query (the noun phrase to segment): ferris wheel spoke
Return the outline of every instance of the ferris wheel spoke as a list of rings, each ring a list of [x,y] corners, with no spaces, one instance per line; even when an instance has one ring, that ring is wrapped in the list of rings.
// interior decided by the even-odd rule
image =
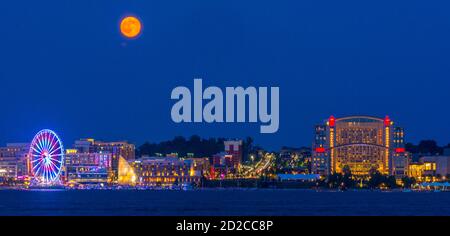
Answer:
[[[51,157],[49,158],[53,161],[55,161],[61,163],[62,163],[62,161]]]
[[[52,162],[50,163],[55,167],[52,167],[52,171],[50,172],[51,174],[51,179],[54,180],[57,176],[59,172],[59,170],[57,166]]]
[[[51,177],[52,170],[50,169],[52,169],[50,164],[49,166],[48,164],[47,173],[47,182]]]
[[[43,139],[41,138],[42,139],[38,139],[38,145],[39,143],[38,147],[39,146],[41,151],[44,151],[44,147],[45,147],[43,143]]]
[[[31,149],[37,153],[41,153],[41,151],[39,151],[32,146]]]
[[[55,148],[56,144],[56,142],[55,144],[52,140],[49,145],[49,153],[53,152],[54,151],[56,147]]]
[[[46,146],[48,151],[50,152],[51,145],[50,141],[50,137],[48,133],[46,136],[46,140],[45,138],[46,142]]]
[[[48,154],[53,155],[54,153],[54,152],[62,148],[61,147],[60,145],[59,147],[54,150],[50,153]]]
[[[44,151],[45,149],[48,153],[48,145],[46,135],[44,135],[42,140],[42,144],[44,148]]]
[[[49,165],[52,169],[53,170],[54,170],[53,167],[57,168],[57,167],[53,162],[53,161],[48,162],[51,163]]]
[[[44,133],[43,138],[43,144],[46,150],[48,151],[48,133]]]
[[[47,170],[46,168],[46,178],[48,182],[51,177],[51,174],[52,172],[50,168],[50,166]]]
[[[41,154],[42,152],[37,145],[33,146],[35,147],[31,146],[31,151],[32,153]]]
[[[45,133],[44,132],[41,136],[41,137],[40,141],[43,148],[47,147],[46,146],[46,142],[45,144],[46,140],[45,141],[46,137]]]
[[[53,148],[53,139],[52,141],[53,137],[54,136],[48,136],[47,139],[47,144],[49,152],[51,152]]]
[[[38,163],[33,167],[33,169],[37,167],[37,166],[41,166],[44,159],[38,159]]]
[[[31,163],[34,163],[39,161],[40,162],[44,159],[34,159],[36,160],[31,160]]]
[[[51,143],[49,152],[52,152],[57,144],[58,142],[59,141],[55,140],[55,136],[52,136],[50,141]]]
[[[39,175],[39,173],[41,169],[42,165],[37,165],[35,166],[34,166],[33,170],[34,174],[35,175]],[[34,170],[37,166],[39,168],[36,170]]]
[[[41,146],[41,142],[40,144],[39,140],[36,140],[32,146],[36,147],[38,151],[38,152],[42,152],[43,151]]]
[[[48,182],[47,173],[47,168],[44,168],[44,175],[43,175],[45,183],[46,182]]]
[[[39,153],[43,151],[42,150],[40,146],[39,145],[38,141],[35,141],[31,146],[35,151]],[[38,149],[33,148],[35,147]]]
[[[37,164],[33,166],[33,172],[36,174],[38,174],[41,169],[44,165],[43,160],[44,162],[44,159],[40,159],[38,163]],[[37,167],[38,169],[35,171],[35,170]]]
[[[40,137],[39,134],[38,134],[33,141],[32,146],[36,146],[39,150],[39,152],[43,151],[42,148],[39,137]]]

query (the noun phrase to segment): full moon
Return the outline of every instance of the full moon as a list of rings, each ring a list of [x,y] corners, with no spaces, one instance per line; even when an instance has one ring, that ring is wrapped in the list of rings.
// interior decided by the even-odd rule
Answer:
[[[123,18],[121,22],[120,27],[121,32],[125,37],[130,38],[134,38],[138,36],[140,34],[141,30],[141,22],[137,18],[132,16],[128,16],[128,17]]]

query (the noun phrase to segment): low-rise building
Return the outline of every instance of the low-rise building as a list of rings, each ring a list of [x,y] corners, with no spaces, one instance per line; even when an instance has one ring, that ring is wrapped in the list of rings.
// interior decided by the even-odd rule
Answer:
[[[196,175],[201,176],[205,174],[205,172],[208,172],[210,168],[210,163],[209,158],[186,158],[185,161],[188,162],[192,162],[192,170],[194,171],[194,175]]]
[[[414,178],[419,181],[425,181],[440,180],[440,178],[444,178],[450,175],[450,156],[424,156],[419,159],[419,162],[409,164],[408,172],[408,176]]]
[[[7,178],[16,178],[28,175],[29,171],[28,164],[28,155],[30,144],[26,143],[9,143],[4,147],[0,147],[0,177]]]
[[[170,157],[144,157],[131,162],[131,164],[137,177],[137,184],[147,186],[168,186],[186,184],[199,183],[201,179],[201,175],[194,170],[194,162],[189,160],[184,160],[176,158]]]
[[[230,161],[230,166],[234,168],[234,169],[238,169],[242,162],[243,156],[243,141],[241,140],[226,140],[228,141],[224,141],[224,148],[226,153],[232,157]]]

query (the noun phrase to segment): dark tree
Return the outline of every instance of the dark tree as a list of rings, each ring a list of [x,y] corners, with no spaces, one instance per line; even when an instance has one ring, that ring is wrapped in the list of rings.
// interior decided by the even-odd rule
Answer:
[[[145,156],[153,156],[159,153],[164,155],[176,152],[181,157],[187,156],[188,153],[193,153],[195,157],[209,157],[219,152],[224,151],[224,138],[217,138],[203,139],[196,135],[192,135],[188,140],[183,137],[179,136],[175,137],[173,140],[160,142],[161,143],[151,143],[147,142],[140,146],[136,151],[136,157]]]
[[[442,154],[442,148],[437,145],[436,141],[432,140],[424,140],[420,142],[418,146],[418,149],[420,153],[428,153],[433,155],[436,154]]]
[[[402,182],[403,182],[405,188],[411,188],[412,185],[416,184],[416,181],[414,177],[411,177],[411,178],[407,176],[406,176],[402,178]]]
[[[418,145],[415,145],[411,143],[406,143],[405,146],[406,150],[414,154],[419,154],[417,153],[434,155],[438,154],[441,155],[443,152],[443,147],[438,146],[436,141],[434,140],[421,140]]]
[[[243,161],[245,162],[249,160],[249,154],[252,153],[253,149],[253,143],[254,141],[252,137],[247,137],[243,142]]]
[[[371,170],[370,173],[370,175],[368,183],[368,187],[372,189],[380,187],[380,186],[384,181],[384,177],[379,171],[375,170],[376,171]]]
[[[388,188],[393,189],[398,187],[395,176],[385,176],[384,181],[385,179],[385,184]]]

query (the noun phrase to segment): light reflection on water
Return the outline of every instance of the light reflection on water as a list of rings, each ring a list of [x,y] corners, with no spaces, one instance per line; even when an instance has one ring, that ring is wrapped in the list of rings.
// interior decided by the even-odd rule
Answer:
[[[191,191],[119,190],[94,190],[35,189],[31,190],[0,190],[0,215],[230,215],[234,216],[245,215],[381,215],[450,215],[450,192],[382,192],[360,191],[334,192],[319,192],[307,190],[231,189],[212,189]]]

